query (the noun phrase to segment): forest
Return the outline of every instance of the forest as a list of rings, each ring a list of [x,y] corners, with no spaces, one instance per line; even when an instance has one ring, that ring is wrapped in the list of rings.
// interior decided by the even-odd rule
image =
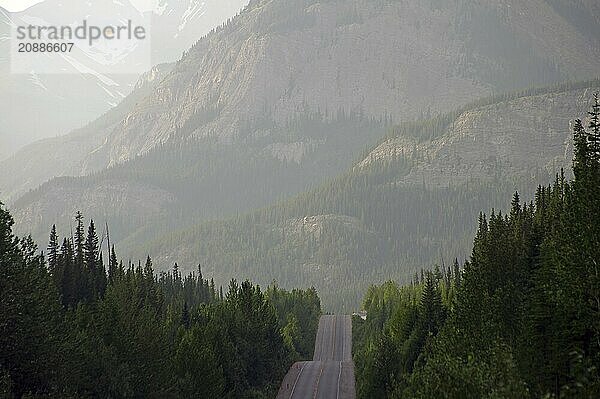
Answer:
[[[449,184],[443,188],[427,183],[402,183],[403,177],[424,159],[424,154],[415,153],[372,162],[363,168],[349,168],[343,173],[291,198],[284,199],[270,206],[226,218],[207,221],[152,237],[143,230],[132,240],[126,240],[122,246],[128,253],[160,253],[156,263],[162,265],[165,255],[182,252],[205,265],[206,272],[218,282],[228,282],[228,274],[250,278],[263,284],[276,280],[284,287],[314,286],[319,289],[323,305],[327,311],[350,312],[357,310],[365,291],[371,283],[381,284],[389,279],[408,284],[411,276],[423,266],[459,258],[462,262],[469,251],[476,228],[471,221],[482,211],[490,208],[509,209],[511,195],[517,189],[524,198],[533,197],[537,183],[553,182],[555,169],[529,169],[526,176],[507,176],[500,166],[490,160],[485,166],[499,176],[488,180],[471,179],[468,184]],[[410,137],[420,142],[442,137],[463,113],[484,107],[531,96],[544,96],[597,87],[599,81],[591,80],[505,94],[479,100],[465,107],[442,116],[390,126],[387,136],[381,136],[357,158],[356,162],[363,160],[382,142],[395,137]],[[313,229],[304,222],[306,216],[315,221]],[[139,237],[148,237],[147,243],[139,244],[133,241],[142,242]],[[227,198],[238,201],[241,197],[234,195]],[[162,226],[168,226],[169,221],[165,220]],[[339,291],[337,284],[345,288]]]
[[[12,232],[13,218],[0,206],[0,291],[2,298],[0,319],[0,398],[113,398],[120,397],[165,398],[215,397],[232,398],[269,398],[274,396],[285,373],[293,361],[311,356],[321,308],[320,300],[315,289],[285,291],[273,284],[264,290],[248,281],[231,281],[225,292],[203,276],[201,266],[196,272],[183,276],[176,262],[170,272],[155,273],[149,256],[145,262],[123,264],[118,259],[113,246],[105,264],[95,224],[91,220],[86,233],[83,216],[78,212],[73,235],[61,241],[54,226],[51,231],[46,254],[40,253],[30,237],[18,238]]]
[[[354,354],[358,398],[599,398],[600,394],[600,178],[600,102],[596,94],[587,129],[580,119],[573,123],[574,158],[573,163],[574,179],[569,182],[561,172],[551,186],[539,186],[532,201],[522,201],[518,193],[514,194],[510,211],[505,214],[492,210],[489,215],[480,214],[471,257],[461,267],[457,259],[451,267],[444,265],[415,275],[411,284],[403,286],[393,282],[371,287],[364,298],[367,319],[354,318]]]

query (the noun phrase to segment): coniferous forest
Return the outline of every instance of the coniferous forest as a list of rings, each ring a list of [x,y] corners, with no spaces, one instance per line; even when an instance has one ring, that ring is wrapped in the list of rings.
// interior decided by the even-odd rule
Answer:
[[[573,123],[574,161],[574,181],[567,181],[561,172],[551,186],[538,187],[533,201],[525,202],[515,192],[510,211],[506,214],[492,210],[489,215],[480,215],[471,257],[461,268],[457,260],[451,267],[439,266],[430,271],[417,273],[411,285],[401,287],[393,282],[371,287],[364,298],[367,319],[354,318],[354,357],[356,364],[358,398],[600,398],[600,105],[597,96],[588,128],[579,119]]]
[[[74,236],[60,240],[53,226],[46,255],[41,254],[31,239],[14,237],[11,228],[14,221],[6,210],[0,208],[0,292],[2,296],[0,317],[0,398],[105,398],[114,397],[165,398],[265,398],[274,396],[282,378],[291,363],[312,353],[318,320],[321,312],[320,301],[315,289],[286,291],[274,285],[263,290],[247,281],[240,284],[232,280],[225,292],[203,276],[199,265],[197,272],[182,276],[176,263],[172,271],[155,275],[150,257],[143,263],[124,265],[117,257],[113,246],[105,264],[93,220],[85,232],[82,214],[77,214]]]
[[[0,0],[0,399],[580,399],[600,399],[600,0],[154,0],[150,1]]]

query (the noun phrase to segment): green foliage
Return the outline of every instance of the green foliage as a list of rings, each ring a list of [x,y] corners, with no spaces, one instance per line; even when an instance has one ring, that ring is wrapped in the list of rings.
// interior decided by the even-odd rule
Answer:
[[[315,338],[318,327],[318,323],[321,313],[321,306],[320,299],[315,289],[302,290],[294,289],[289,292],[280,288],[275,284],[268,288],[265,294],[274,306],[279,317],[279,324],[286,344],[299,359],[311,359],[314,351]]]
[[[534,202],[522,204],[518,193],[513,196],[510,212],[506,215],[492,211],[489,217],[481,215],[471,258],[464,266],[464,271],[453,273],[450,280],[441,277],[442,286],[450,286],[450,295],[439,298],[433,273],[421,278],[420,285],[398,288],[391,284],[372,288],[367,294],[364,307],[368,315],[367,322],[356,322],[356,357],[359,397],[525,398],[529,397],[564,398],[594,398],[600,396],[600,282],[598,265],[600,261],[600,164],[596,142],[600,138],[594,115],[600,108],[597,101],[592,112],[589,130],[578,120],[573,125],[575,149],[574,169],[575,181],[567,182],[561,173],[550,187],[538,187]]]
[[[172,272],[155,275],[151,259],[124,267],[123,262],[117,263],[114,247],[110,251],[108,277],[104,268],[98,239],[93,221],[84,237],[82,215],[77,213],[77,228],[73,240],[66,238],[58,249],[59,238],[54,226],[50,235],[48,267],[30,237],[19,239],[12,235],[12,217],[0,207],[0,289],[2,293],[0,312],[0,393],[2,397],[69,398],[105,397],[184,398],[195,397],[254,398],[273,397],[289,365],[313,349],[307,340],[313,340],[321,310],[315,289],[287,291],[271,286],[266,293],[246,280],[240,286],[233,280],[225,297],[216,293],[214,282],[204,279],[200,269],[183,277],[175,264]]]

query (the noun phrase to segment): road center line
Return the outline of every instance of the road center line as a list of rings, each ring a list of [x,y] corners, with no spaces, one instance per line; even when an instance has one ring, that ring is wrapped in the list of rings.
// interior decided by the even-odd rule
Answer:
[[[296,386],[304,369],[306,365],[306,362],[304,362],[302,367],[295,380],[290,394],[290,399],[292,399]]]
[[[313,397],[313,399],[315,399],[317,398],[318,390],[320,382],[321,377],[323,373],[324,367],[324,363],[322,362],[320,362],[320,370],[319,375],[317,379]]]
[[[342,362],[340,361],[339,363],[340,369],[338,377],[337,388],[336,399],[339,399],[340,390],[340,386],[342,373]]]
[[[332,341],[332,355],[331,360],[336,360],[335,357],[336,340],[337,326],[337,316],[333,316],[333,322]]]

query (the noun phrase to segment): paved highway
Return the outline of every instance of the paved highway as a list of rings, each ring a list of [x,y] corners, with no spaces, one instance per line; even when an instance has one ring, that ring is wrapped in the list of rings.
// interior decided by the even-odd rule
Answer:
[[[327,315],[320,318],[316,339],[313,360],[294,364],[286,376],[279,391],[277,399],[355,399],[355,392],[354,371],[351,352],[352,336],[351,316],[337,316]]]

